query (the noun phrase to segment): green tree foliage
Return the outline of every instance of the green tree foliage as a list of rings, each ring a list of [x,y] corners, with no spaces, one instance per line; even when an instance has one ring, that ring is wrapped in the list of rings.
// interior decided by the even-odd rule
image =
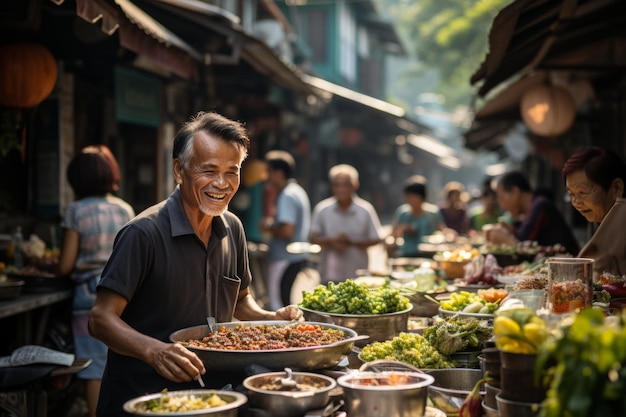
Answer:
[[[413,49],[419,64],[412,70],[424,73],[435,70],[439,77],[439,84],[433,87],[434,92],[440,93],[446,97],[448,105],[467,104],[477,88],[470,85],[469,80],[471,76],[478,68],[488,51],[488,35],[494,18],[501,9],[512,2],[512,0],[375,0],[379,9],[395,22],[397,30],[406,43],[407,49]]]

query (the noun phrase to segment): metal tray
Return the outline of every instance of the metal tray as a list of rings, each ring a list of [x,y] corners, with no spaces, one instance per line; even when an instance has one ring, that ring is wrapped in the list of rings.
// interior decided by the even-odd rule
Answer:
[[[308,321],[302,323],[320,326],[325,329],[337,329],[343,331],[345,338],[340,341],[326,345],[298,348],[267,350],[225,350],[190,347],[186,348],[196,353],[203,362],[206,370],[221,370],[226,371],[243,370],[250,365],[260,365],[272,371],[282,370],[286,367],[302,371],[330,368],[338,365],[344,356],[351,352],[355,341],[366,336],[359,336],[354,330],[337,325]],[[191,339],[201,339],[209,334],[208,325],[200,325],[175,331],[169,336],[172,342],[185,341]],[[241,322],[218,323],[216,326],[230,328],[241,326],[274,325],[278,326],[287,325],[290,321],[245,321]]]
[[[35,293],[39,294],[68,289],[72,288],[73,284],[70,278],[66,276],[59,276],[52,274],[33,275],[29,274],[11,273],[6,274],[12,278],[17,280],[21,280],[25,282],[23,290],[24,293]]]

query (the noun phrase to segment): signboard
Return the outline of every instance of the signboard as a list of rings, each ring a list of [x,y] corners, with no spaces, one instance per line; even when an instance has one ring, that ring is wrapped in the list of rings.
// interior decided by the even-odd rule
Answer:
[[[126,68],[120,67],[115,67],[114,72],[115,98],[115,109],[116,119],[119,121],[154,127],[158,127],[160,120],[160,97],[159,90],[160,84],[157,78],[141,72]]]

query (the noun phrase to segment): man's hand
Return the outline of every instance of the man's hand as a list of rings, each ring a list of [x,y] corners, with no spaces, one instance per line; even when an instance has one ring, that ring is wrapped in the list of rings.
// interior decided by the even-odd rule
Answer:
[[[276,320],[300,320],[303,316],[303,312],[295,305],[289,305],[276,310]]]
[[[186,382],[199,379],[200,375],[207,373],[202,362],[195,353],[181,345],[176,343],[163,343],[162,347],[152,355],[152,360],[150,364],[161,376],[174,382]]]

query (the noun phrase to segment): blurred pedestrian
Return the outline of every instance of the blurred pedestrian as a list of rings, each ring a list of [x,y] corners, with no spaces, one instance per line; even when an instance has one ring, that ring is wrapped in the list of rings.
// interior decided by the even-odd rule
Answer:
[[[486,239],[488,243],[495,244],[515,245],[521,241],[532,241],[544,246],[562,245],[568,253],[574,255],[578,253],[579,246],[570,227],[565,220],[561,212],[555,204],[542,195],[536,196],[533,191],[526,177],[520,172],[514,171],[506,174],[497,180],[496,194],[500,207],[510,213],[513,218],[523,218],[522,222],[517,226],[500,223],[486,230]]]
[[[359,187],[359,173],[352,165],[340,164],[329,169],[329,174],[332,196],[319,202],[313,210],[310,241],[315,244],[319,244],[322,248],[319,270],[322,283],[331,281],[336,282],[344,281],[349,278],[355,278],[357,269],[368,269],[368,248],[382,242],[382,232],[379,218],[372,204],[356,195]]]
[[[496,193],[491,184],[492,179],[487,179],[483,184],[480,197],[480,205],[470,212],[470,229],[478,232],[482,231],[483,226],[490,224],[497,224],[502,213],[498,205]]]
[[[389,256],[412,257],[422,256],[419,250],[419,244],[422,243],[425,236],[431,235],[435,232],[444,229],[445,225],[442,217],[437,206],[426,202],[427,189],[426,188],[427,182],[426,178],[420,175],[410,176],[405,182],[404,189],[405,203],[399,206],[393,215],[391,236],[394,242],[388,249]]]
[[[465,187],[460,182],[454,181],[450,181],[444,186],[443,191],[445,199],[439,205],[440,212],[446,227],[453,230],[458,234],[462,235],[467,233],[469,230],[469,220],[466,203],[464,202],[462,198],[465,192]]]
[[[270,235],[269,246],[267,257],[267,277],[266,284],[269,297],[270,309],[274,310],[289,304],[290,300],[291,289],[297,275],[306,265],[309,252],[291,253],[288,249],[288,244],[295,242],[308,242],[311,222],[311,208],[309,198],[305,190],[299,185],[294,177],[296,167],[294,158],[287,151],[275,150],[267,153],[265,160],[268,166],[268,177],[267,184],[278,192],[275,204],[274,216],[266,218],[262,224],[261,230]]]
[[[107,356],[107,346],[88,334],[88,316],[96,297],[96,287],[104,266],[111,254],[115,237],[119,230],[134,217],[134,210],[128,203],[113,194],[118,191],[121,178],[118,163],[109,148],[104,145],[94,145],[83,148],[71,161],[67,169],[67,179],[74,192],[77,200],[67,205],[61,224],[63,231],[63,243],[55,273],[62,275],[69,275],[75,283],[72,311],[72,329],[76,357],[92,359],[92,363],[84,370],[77,374],[78,378],[84,380],[87,408],[90,417],[95,417],[101,381]]]

